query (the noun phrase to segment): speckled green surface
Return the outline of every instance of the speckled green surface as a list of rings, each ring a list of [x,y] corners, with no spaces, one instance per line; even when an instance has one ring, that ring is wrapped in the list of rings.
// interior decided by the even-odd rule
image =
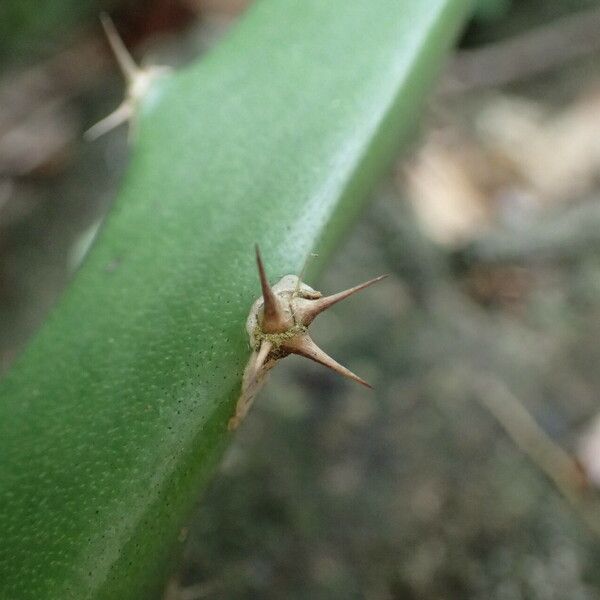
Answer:
[[[117,203],[90,256],[45,326],[0,386],[0,599],[151,599],[160,589],[179,535],[201,486],[228,439],[226,424],[234,406],[248,349],[243,321],[259,290],[252,249],[259,242],[272,280],[299,270],[309,252],[319,250],[322,260],[352,221],[405,134],[413,128],[419,105],[468,9],[467,0],[375,0],[352,3],[342,0],[265,0],[259,3],[221,44],[200,63],[164,81],[145,107],[133,160]]]

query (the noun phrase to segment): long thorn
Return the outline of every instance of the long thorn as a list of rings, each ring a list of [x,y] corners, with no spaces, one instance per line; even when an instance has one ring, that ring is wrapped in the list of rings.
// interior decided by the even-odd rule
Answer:
[[[322,312],[326,310],[335,304],[360,291],[388,277],[389,275],[385,274],[343,291],[335,294],[320,298],[310,302],[308,306],[302,308],[302,313],[297,315],[300,319],[303,325],[308,325]]]
[[[282,348],[290,353],[299,355],[310,359],[332,370],[337,373],[358,383],[368,388],[373,389],[370,384],[349,370],[338,363],[318,347],[308,335],[301,335],[291,339],[282,344]]]
[[[281,313],[277,299],[268,281],[260,253],[258,243],[255,247],[256,257],[264,304],[264,322],[275,324],[281,320]]]
[[[112,20],[107,13],[101,13],[100,18],[103,27],[109,44],[114,54],[118,64],[128,84],[132,83],[140,70],[127,49],[118,33]]]

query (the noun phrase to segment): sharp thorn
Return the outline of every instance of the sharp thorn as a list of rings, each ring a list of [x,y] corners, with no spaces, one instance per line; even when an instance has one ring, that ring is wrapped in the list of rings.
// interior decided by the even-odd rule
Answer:
[[[261,286],[264,305],[263,312],[263,330],[268,331],[276,327],[281,323],[282,319],[281,311],[276,297],[268,281],[260,253],[258,243],[255,247],[256,254],[256,258]]]
[[[385,274],[348,289],[335,294],[323,297],[310,302],[311,303],[302,309],[302,313],[298,315],[303,325],[308,325],[321,313],[335,304],[360,291],[388,277],[389,275]]]
[[[323,365],[331,370],[368,388],[373,389],[370,384],[349,370],[338,363],[318,347],[308,335],[301,335],[291,339],[282,344],[282,348],[290,353],[303,356]]]
[[[127,49],[118,33],[112,20],[107,13],[101,13],[100,19],[109,44],[120,68],[128,84],[131,85],[138,74],[140,70]]]

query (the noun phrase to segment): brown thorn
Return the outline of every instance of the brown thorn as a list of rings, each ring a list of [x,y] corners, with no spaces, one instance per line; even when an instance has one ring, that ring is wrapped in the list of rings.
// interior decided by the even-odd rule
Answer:
[[[269,354],[273,347],[273,343],[268,340],[263,340],[261,344],[260,348],[256,356],[253,369],[255,377],[264,365]]]
[[[356,382],[370,389],[373,389],[371,385],[348,369],[342,366],[320,349],[308,335],[299,335],[285,342],[281,347],[287,352],[305,357],[317,362],[339,374]]]
[[[310,302],[310,304],[302,308],[302,313],[297,315],[303,325],[307,326],[322,312],[326,310],[335,304],[360,291],[388,277],[389,275],[385,274],[353,287],[335,294],[320,298]]]
[[[255,245],[256,257],[263,298],[263,322],[261,325],[265,332],[273,332],[277,331],[283,327],[284,316],[283,316],[277,299],[268,281],[260,253],[258,244]]]

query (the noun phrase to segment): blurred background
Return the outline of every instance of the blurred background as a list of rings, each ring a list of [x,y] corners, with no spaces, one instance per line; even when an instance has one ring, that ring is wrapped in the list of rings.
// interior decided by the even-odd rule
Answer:
[[[164,600],[213,598],[423,600],[444,599],[551,600],[600,598],[600,67],[600,3],[589,0],[482,0],[441,76],[412,147],[399,156],[392,173],[381,185],[369,210],[315,286],[330,293],[386,271],[393,275],[385,282],[327,312],[315,335],[330,354],[376,385],[373,395],[302,359],[289,358],[276,369],[199,504],[195,518],[180,534],[186,550]],[[97,21],[99,10],[109,10],[127,46],[143,64],[183,65],[206,52],[249,5],[250,0],[57,0],[45,3],[5,0],[0,7],[0,342],[0,371],[5,371],[55,303],[111,203],[128,160],[127,130],[124,126],[90,143],[81,134],[121,103],[124,86]]]

